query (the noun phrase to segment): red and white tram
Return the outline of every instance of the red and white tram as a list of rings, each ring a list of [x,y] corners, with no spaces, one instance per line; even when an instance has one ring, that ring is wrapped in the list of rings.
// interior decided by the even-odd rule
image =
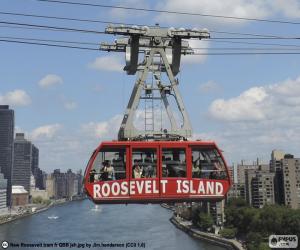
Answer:
[[[228,191],[231,184],[226,163],[220,150],[214,142],[202,141],[113,141],[111,142],[102,142],[92,155],[87,166],[85,173],[85,190],[89,197],[96,203],[102,204],[119,203],[125,204],[130,203],[151,203],[192,201],[209,200],[217,201],[223,199]]]

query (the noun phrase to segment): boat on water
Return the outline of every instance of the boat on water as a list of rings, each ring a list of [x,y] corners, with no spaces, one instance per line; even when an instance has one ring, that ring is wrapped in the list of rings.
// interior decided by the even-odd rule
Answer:
[[[93,211],[100,211],[102,209],[98,206],[100,205],[95,205],[94,209],[93,207],[92,210]]]
[[[56,216],[51,215],[53,216],[48,216],[48,219],[58,219],[60,217]]]

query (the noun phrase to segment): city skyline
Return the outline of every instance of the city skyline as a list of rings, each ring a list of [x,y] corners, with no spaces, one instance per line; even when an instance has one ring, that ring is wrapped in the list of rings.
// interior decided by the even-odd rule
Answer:
[[[127,76],[122,70],[125,64],[123,57],[117,54],[94,51],[82,51],[36,46],[1,43],[3,57],[7,59],[1,62],[2,75],[0,93],[0,104],[11,104],[16,114],[16,132],[24,132],[40,148],[41,166],[45,171],[51,171],[56,168],[67,169],[83,169],[95,147],[103,140],[116,139],[119,126],[136,76]],[[297,155],[299,146],[299,102],[297,98],[300,92],[299,59],[298,55],[215,56],[184,56],[179,78],[180,82],[179,86],[192,121],[195,138],[215,140],[223,151],[228,163],[244,161],[250,162],[258,157],[263,161],[269,160],[269,153],[275,148]],[[175,19],[173,15],[163,15],[155,13],[141,13],[134,15],[128,10],[109,10],[98,8],[79,8],[75,6],[63,6],[36,2],[31,4],[4,1],[3,7],[9,11],[37,13],[46,15],[52,12],[65,17],[67,8],[70,17],[79,17],[83,15],[90,18],[140,24],[153,24],[158,22],[163,26],[208,28],[210,30],[270,34],[291,36],[295,33],[292,25],[274,24],[258,22],[188,17]],[[191,12],[207,12],[231,15],[252,15],[262,18],[288,18],[292,20],[300,10],[292,1],[283,6],[276,2],[268,2],[261,4],[257,0],[250,5],[241,0],[236,2],[236,8],[229,8],[228,3],[219,3],[217,9],[213,0],[204,6],[196,1],[183,2],[155,1],[126,1],[121,4],[130,6],[143,5],[155,8],[165,8],[173,10],[185,9]],[[60,33],[43,30],[24,30],[3,28],[7,36],[29,36],[40,38],[73,40],[97,43],[104,41],[110,41],[110,37],[103,35],[81,34],[70,32]],[[31,17],[4,16],[9,21],[20,21],[30,23],[40,23],[104,31],[106,24],[86,24],[54,20],[42,20]],[[192,41],[192,46],[204,48],[205,53],[220,47],[239,47],[243,45],[219,43],[212,41]],[[296,42],[283,40],[269,43],[291,45]],[[264,47],[250,44],[245,47]],[[212,33],[213,37],[221,34]]]

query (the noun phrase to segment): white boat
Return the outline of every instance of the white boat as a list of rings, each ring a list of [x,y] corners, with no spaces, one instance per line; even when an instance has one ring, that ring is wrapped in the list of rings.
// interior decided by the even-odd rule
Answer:
[[[95,207],[90,210],[97,212],[101,212],[102,209],[101,208],[99,205],[95,205]]]
[[[58,219],[60,217],[56,216],[51,215],[53,216],[48,216],[48,219]]]

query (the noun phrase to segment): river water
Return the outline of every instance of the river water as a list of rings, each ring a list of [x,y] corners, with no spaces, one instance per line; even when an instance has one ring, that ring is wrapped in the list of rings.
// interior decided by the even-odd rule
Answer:
[[[157,205],[100,205],[96,206],[89,200],[77,201],[53,207],[44,212],[31,216],[6,224],[0,226],[0,241],[7,241],[10,245],[7,249],[76,249],[80,248],[89,249],[125,249],[127,245],[127,249],[168,249],[191,250],[197,249],[206,250],[224,250],[222,248],[208,244],[192,238],[188,235],[175,227],[168,219],[172,216],[172,212]],[[29,244],[38,244],[36,245],[21,245],[22,243]],[[64,247],[63,243],[70,244]],[[112,243],[116,245],[104,245]]]

